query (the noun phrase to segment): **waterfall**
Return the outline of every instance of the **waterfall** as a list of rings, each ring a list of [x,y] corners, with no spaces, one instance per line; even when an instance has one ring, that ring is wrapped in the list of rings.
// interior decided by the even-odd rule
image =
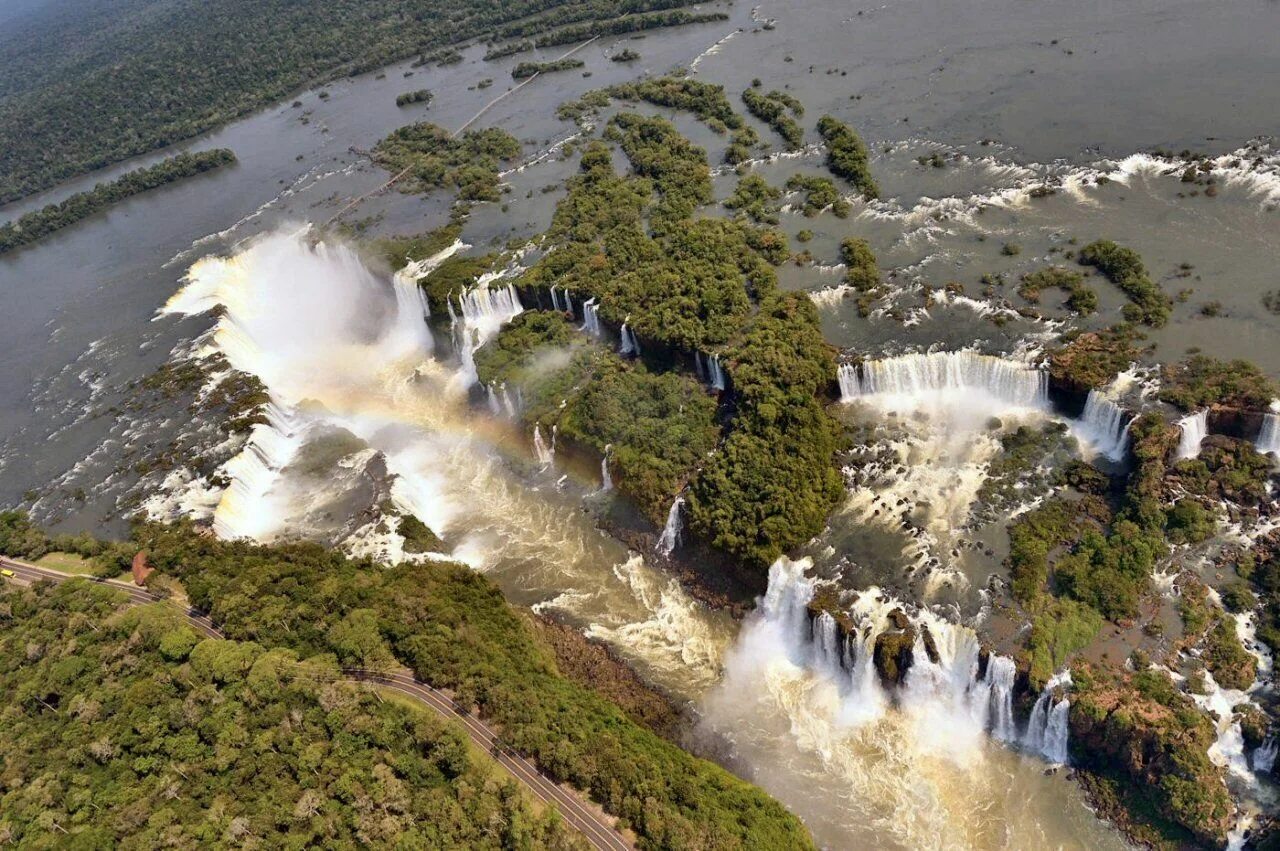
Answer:
[[[539,425],[535,424],[533,436],[535,454],[539,462],[544,468],[550,466],[554,460],[554,446],[549,449],[544,440]]]
[[[1124,410],[1097,390],[1090,390],[1081,416],[1076,425],[1079,436],[1099,453],[1113,461],[1122,461],[1127,453],[1129,442],[1128,425]]]
[[[1181,439],[1177,451],[1177,460],[1185,460],[1195,458],[1199,455],[1201,443],[1207,435],[1207,410],[1191,414],[1178,421],[1178,425],[1181,431]]]
[[[987,735],[1000,742],[1015,743],[1019,737],[1012,707],[1017,667],[1011,658],[991,653],[980,677],[982,651],[975,631],[953,623],[927,609],[908,618],[917,633],[910,670],[894,694],[887,691],[873,662],[877,637],[894,627],[908,607],[874,587],[860,591],[840,617],[847,620],[843,635],[835,617],[827,611],[813,613],[809,609],[817,584],[804,573],[813,565],[809,558],[794,562],[783,556],[770,567],[768,589],[757,611],[744,626],[743,646],[755,646],[756,639],[767,634],[771,653],[784,652],[791,664],[803,667],[836,686],[839,693],[838,719],[842,725],[857,726],[879,720],[894,702],[913,723],[927,750],[948,751],[960,757],[982,743]],[[1065,754],[1065,701],[1053,737]]]
[[[602,336],[602,332],[598,315],[598,305],[595,297],[593,297],[583,304],[584,322],[580,329],[589,333],[598,338]]]
[[[1066,670],[1049,680],[1034,706],[1023,741],[1024,747],[1040,755],[1050,762],[1060,764],[1068,764],[1068,742],[1069,728],[1068,724],[1070,701],[1065,697],[1055,702],[1053,694],[1057,688],[1071,684],[1070,671]]]
[[[712,388],[717,391],[723,392],[726,388],[725,374],[720,362],[719,355],[715,354],[709,356],[708,363],[709,381]]]
[[[477,379],[473,354],[486,342],[494,336],[503,325],[522,312],[523,308],[513,285],[497,288],[489,286],[490,282],[496,279],[497,275],[487,274],[478,281],[476,286],[457,296],[458,311],[454,310],[452,300],[447,300],[449,313],[454,333],[456,350],[462,363],[462,378],[466,386],[475,383]]]
[[[1017,733],[1013,715],[1012,694],[1016,676],[1016,665],[1012,659],[994,654],[989,657],[984,681],[989,695],[990,728],[991,735],[1000,741],[1011,742],[1017,740]]]
[[[601,491],[609,491],[613,489],[613,484],[609,470],[608,464],[609,456],[612,446],[611,444],[606,444],[601,462],[601,481],[602,479]]]
[[[559,311],[560,307],[558,299],[557,288],[556,284],[550,287],[550,295],[553,305],[553,310]]]
[[[861,389],[858,364],[845,364],[838,367],[838,379],[842,401],[848,402],[860,395]]]
[[[625,320],[621,327],[620,332],[621,342],[619,350],[619,354],[624,356],[631,355],[639,357],[641,352],[639,343],[634,333],[629,327]]]
[[[1254,772],[1262,774],[1268,774],[1273,770],[1279,747],[1276,738],[1269,734],[1251,756],[1251,766]]]
[[[665,556],[670,556],[679,544],[681,537],[681,510],[685,501],[683,497],[677,497],[672,504],[663,530],[657,544],[657,549]]]
[[[509,417],[515,419],[519,409],[519,404],[512,399],[505,382],[501,384],[500,396],[503,408]]]
[[[1280,413],[1273,411],[1265,414],[1259,434],[1256,441],[1256,448],[1258,452],[1263,454],[1270,453],[1280,454]],[[1271,407],[1275,408],[1277,403],[1273,402]]]
[[[848,402],[860,397],[883,396],[919,400],[932,399],[990,406],[988,399],[1011,406],[1045,408],[1048,404],[1048,374],[1019,361],[979,354],[968,349],[950,352],[920,353],[864,362],[861,366],[847,365],[840,368],[839,377],[843,401]],[[975,392],[987,396],[988,400],[974,397]]]
[[[290,414],[273,403],[267,403],[265,410],[267,422],[255,424],[242,450],[222,467],[220,472],[230,483],[215,509],[213,527],[218,536],[225,539],[250,538],[261,540],[275,532],[277,512],[271,509],[270,495],[284,467],[294,458],[304,442],[300,429]]]
[[[487,396],[487,400],[490,412],[494,416],[501,416],[503,412],[502,405],[494,389],[494,383],[492,382],[486,385]]]

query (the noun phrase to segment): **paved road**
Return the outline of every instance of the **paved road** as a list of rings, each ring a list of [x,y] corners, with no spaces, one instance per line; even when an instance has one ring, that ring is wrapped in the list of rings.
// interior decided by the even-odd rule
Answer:
[[[381,672],[350,669],[344,671],[350,681],[377,684],[410,697],[448,719],[460,722],[472,742],[489,753],[537,798],[558,808],[566,823],[581,833],[593,847],[605,851],[629,851],[634,847],[615,831],[604,815],[587,806],[580,798],[541,774],[533,763],[503,745],[496,731],[479,719],[459,709],[446,694],[414,678],[411,671]],[[43,580],[61,582],[76,576],[40,566],[0,557],[0,567],[14,571],[16,579],[28,582]],[[126,581],[93,579],[125,594],[131,604],[149,604],[163,599]],[[205,613],[189,607],[183,613],[187,622],[205,637],[220,639],[224,637]]]

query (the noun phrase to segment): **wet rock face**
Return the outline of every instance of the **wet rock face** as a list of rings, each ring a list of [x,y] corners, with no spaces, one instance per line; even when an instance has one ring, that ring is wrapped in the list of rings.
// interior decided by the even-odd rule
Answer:
[[[899,609],[889,616],[893,627],[879,634],[875,639],[873,661],[883,683],[888,687],[894,687],[902,684],[913,662],[913,650],[917,637],[917,630]]]
[[[1254,410],[1220,405],[1216,405],[1210,408],[1207,419],[1207,423],[1210,433],[1224,435],[1238,439],[1252,441],[1256,440],[1262,428],[1265,412],[1260,410]]]

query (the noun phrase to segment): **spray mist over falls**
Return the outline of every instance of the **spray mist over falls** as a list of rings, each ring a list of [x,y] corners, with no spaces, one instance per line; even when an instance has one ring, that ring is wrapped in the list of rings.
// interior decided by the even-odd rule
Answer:
[[[1013,661],[991,653],[984,666],[975,632],[922,609],[909,617],[918,634],[911,667],[900,686],[886,686],[870,658],[877,636],[900,624],[905,604],[872,587],[841,606],[851,628],[843,640],[832,615],[809,610],[817,586],[805,575],[810,563],[782,558],[771,567],[768,590],[759,608],[745,621],[739,639],[725,659],[725,679],[705,702],[705,724],[730,739],[753,769],[755,779],[802,815],[820,838],[839,837],[832,847],[949,848],[1004,847],[1122,847],[1094,824],[1086,811],[1045,814],[1036,805],[1062,778],[1044,776],[1045,730],[1021,725],[1012,713]],[[1050,696],[1045,703],[1063,719],[1067,707]],[[922,635],[931,635],[931,651]]]
[[[313,241],[306,229],[261,236],[232,257],[210,257],[197,262],[162,313],[195,314],[222,307],[208,346],[224,353],[232,367],[261,378],[271,396],[270,422],[256,427],[245,450],[223,469],[232,479],[213,516],[218,535],[267,540],[298,533],[325,481],[303,477],[299,469],[314,461],[316,434],[346,433],[382,457],[391,480],[390,497],[398,509],[416,515],[451,545],[453,557],[489,574],[515,602],[558,610],[599,635],[627,634],[619,649],[660,684],[683,696],[695,696],[717,676],[719,658],[732,633],[728,618],[696,604],[676,583],[637,559],[593,525],[574,496],[520,477],[528,468],[527,437],[469,407],[467,399],[467,348],[458,367],[434,358],[425,302],[411,274],[397,275],[391,283],[371,273],[350,246]],[[518,310],[518,300],[501,287],[457,299],[455,330],[477,347]],[[362,552],[379,549],[370,535],[360,535]],[[401,552],[393,543],[382,547],[384,557]]]

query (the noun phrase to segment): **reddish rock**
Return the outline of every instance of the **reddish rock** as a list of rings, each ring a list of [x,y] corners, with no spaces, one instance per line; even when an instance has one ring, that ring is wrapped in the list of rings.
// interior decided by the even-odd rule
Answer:
[[[145,585],[146,579],[154,572],[154,568],[149,565],[147,559],[145,551],[139,551],[134,557],[132,561],[131,568],[132,577],[135,584],[139,586]]]

